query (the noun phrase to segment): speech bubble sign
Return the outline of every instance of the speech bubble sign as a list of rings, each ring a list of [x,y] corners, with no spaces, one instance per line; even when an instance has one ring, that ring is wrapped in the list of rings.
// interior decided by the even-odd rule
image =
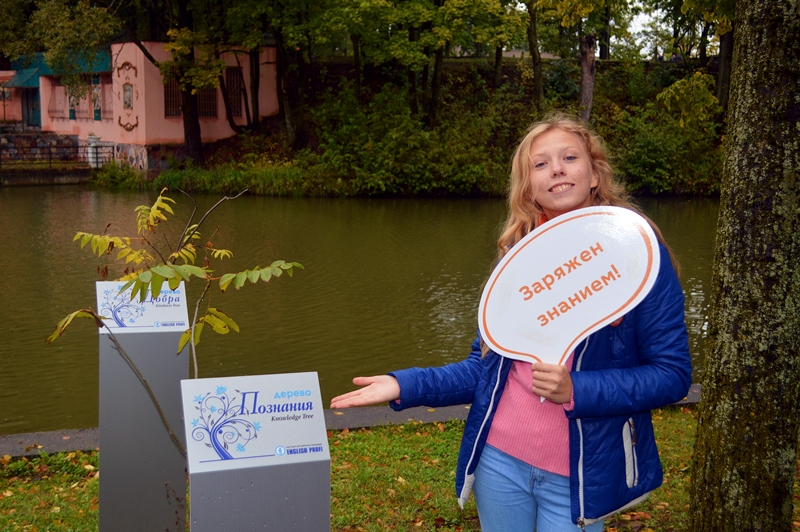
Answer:
[[[479,327],[482,338],[492,350],[507,357],[528,362],[564,363],[579,342],[594,332],[622,317],[643,300],[655,282],[660,265],[658,242],[650,225],[643,217],[628,209],[617,207],[588,207],[561,215],[540,226],[522,239],[502,258],[485,285],[479,308]]]

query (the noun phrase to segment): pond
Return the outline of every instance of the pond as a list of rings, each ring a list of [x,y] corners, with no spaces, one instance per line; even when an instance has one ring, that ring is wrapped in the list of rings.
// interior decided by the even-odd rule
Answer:
[[[477,305],[495,253],[495,239],[506,210],[500,199],[330,199],[243,197],[220,206],[206,221],[203,242],[219,227],[213,246],[233,250],[234,257],[221,263],[218,271],[238,271],[280,259],[299,262],[306,268],[293,275],[215,295],[213,304],[231,315],[240,325],[242,333],[220,336],[206,330],[198,349],[200,377],[317,371],[325,404],[334,396],[350,389],[352,376],[384,373],[402,367],[436,365],[459,360],[467,354],[476,331]],[[95,305],[94,285],[100,260],[71,240],[78,231],[101,233],[109,222],[109,234],[135,235],[135,206],[153,203],[155,192],[107,192],[80,186],[0,188],[0,254],[4,265],[0,285],[0,434],[98,426],[98,334],[89,320],[78,320],[51,346],[44,342],[59,320],[73,310]],[[718,201],[714,199],[641,199],[644,210],[659,226],[681,261],[691,348],[696,369],[700,366],[707,315]],[[174,223],[165,227],[174,240],[190,210],[187,198],[172,195],[179,202]],[[187,286],[192,301],[203,287],[196,279]],[[218,197],[198,197],[200,209],[208,208]]]

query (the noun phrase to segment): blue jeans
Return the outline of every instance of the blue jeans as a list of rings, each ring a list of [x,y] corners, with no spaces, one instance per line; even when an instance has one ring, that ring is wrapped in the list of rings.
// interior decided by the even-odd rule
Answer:
[[[578,529],[571,519],[569,478],[536,468],[493,447],[485,445],[475,473],[474,493],[481,525],[483,532],[573,532]],[[585,527],[589,532],[603,532],[603,521]]]

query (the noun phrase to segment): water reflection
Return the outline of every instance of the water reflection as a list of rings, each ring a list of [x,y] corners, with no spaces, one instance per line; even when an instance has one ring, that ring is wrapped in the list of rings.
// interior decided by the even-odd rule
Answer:
[[[495,255],[495,238],[506,211],[501,200],[450,200],[378,199],[338,200],[243,197],[222,207],[209,218],[205,235],[219,225],[215,246],[234,250],[233,260],[224,262],[224,271],[237,271],[281,259],[300,262],[307,268],[293,276],[216,295],[213,304],[231,314],[239,323],[243,332],[222,337],[205,333],[199,351],[201,377],[306,371],[318,371],[324,400],[349,389],[353,375],[380,373],[412,365],[436,365],[463,358],[476,332],[476,315],[481,289]],[[81,187],[0,188],[0,250],[5,264],[0,278],[0,368],[0,434],[97,425],[97,334],[88,322],[76,324],[52,346],[42,341],[67,312],[94,304],[97,259],[71,241],[77,230],[101,232],[109,221],[111,234],[135,234],[134,207],[154,201],[154,193],[100,192]],[[716,210],[714,200],[644,200],[640,203],[659,225],[681,260],[693,356],[700,355],[707,311]],[[200,208],[208,208],[217,197],[200,197]],[[172,242],[182,227],[167,227],[167,236]],[[202,287],[194,280],[187,288],[195,297]],[[177,215],[186,214],[189,207],[181,202]]]

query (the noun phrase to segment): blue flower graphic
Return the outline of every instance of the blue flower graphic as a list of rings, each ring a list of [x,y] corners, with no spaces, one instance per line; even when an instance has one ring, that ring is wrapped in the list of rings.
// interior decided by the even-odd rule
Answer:
[[[196,395],[193,400],[198,403],[202,403],[203,399],[203,396],[199,395]]]
[[[206,440],[210,446],[222,460],[234,459],[229,449],[239,452],[245,452],[246,444],[253,439],[258,438],[256,432],[262,428],[259,423],[253,423],[238,416],[244,412],[241,398],[222,395],[228,390],[223,386],[218,386],[216,390],[218,395],[208,393],[203,396],[198,395],[194,399],[198,404],[195,408],[200,411],[200,417],[192,421],[193,428],[191,432],[192,438],[198,442]]]
[[[260,422],[255,422],[253,425],[255,430],[257,431],[261,430],[261,426]]]

